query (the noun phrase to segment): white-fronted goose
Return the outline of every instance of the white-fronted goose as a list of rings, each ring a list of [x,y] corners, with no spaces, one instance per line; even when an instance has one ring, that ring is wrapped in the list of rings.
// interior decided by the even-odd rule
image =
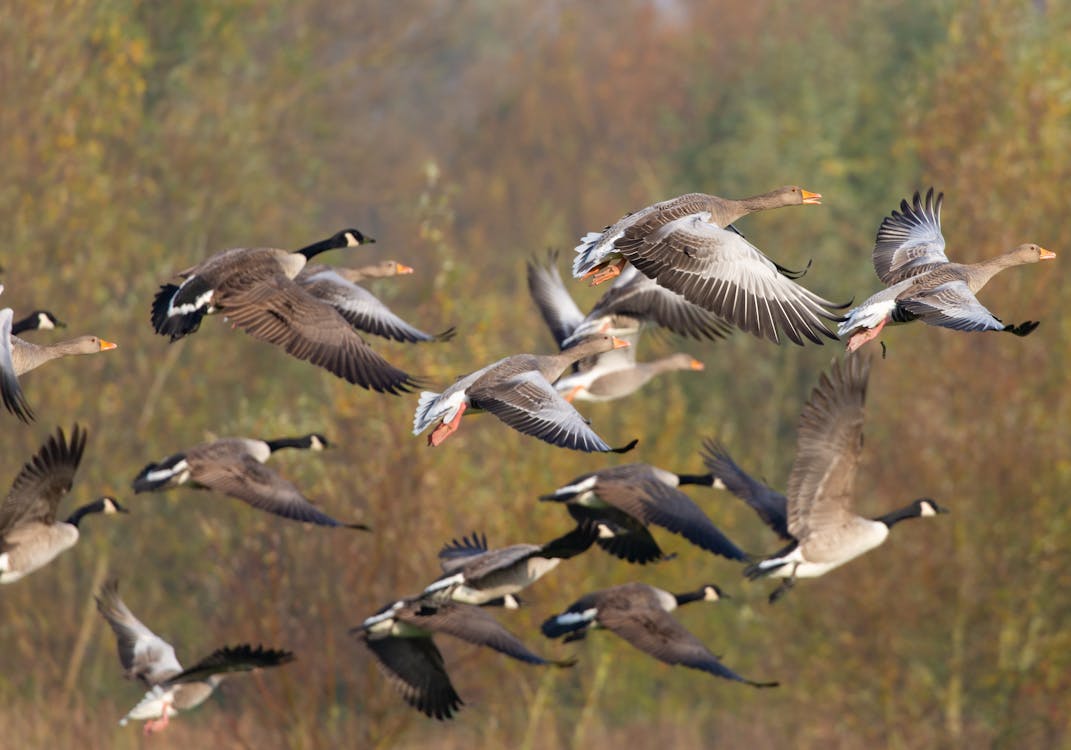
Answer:
[[[618,347],[628,346],[627,342],[607,335],[591,338],[558,354],[547,355],[521,354],[509,356],[458,379],[441,393],[423,391],[414,417],[414,434],[418,435],[438,420],[438,424],[429,437],[429,445],[438,446],[458,428],[466,409],[487,411],[518,431],[538,438],[554,445],[584,451],[623,452],[631,449],[637,441],[618,449],[612,448],[591,429],[586,421],[551,385],[574,361]]]
[[[484,610],[476,606],[451,602],[436,604],[426,601],[403,600],[386,606],[352,631],[373,654],[382,673],[410,705],[430,717],[442,720],[450,718],[464,704],[450,681],[442,656],[432,638],[435,633],[447,634],[478,646],[484,646],[528,664],[566,667],[575,665],[575,660],[558,661],[545,659],[535,654]]]
[[[63,357],[84,354],[90,354],[115,349],[117,345],[94,336],[82,336],[58,343],[43,345],[35,344],[13,335],[13,312],[9,307],[0,311],[0,394],[5,407],[22,421],[29,422],[33,420],[33,414],[19,384],[18,377],[52,360]]]
[[[668,664],[681,665],[760,688],[777,686],[778,682],[757,682],[746,679],[725,666],[704,644],[668,613],[681,605],[696,601],[716,601],[725,596],[716,585],[709,584],[695,591],[675,594],[642,583],[628,583],[588,594],[575,602],[563,613],[550,618],[542,624],[542,633],[549,638],[563,637],[566,642],[583,639],[590,630],[602,628],[613,632],[636,648]]]
[[[918,319],[928,324],[964,331],[1004,331],[1025,337],[1037,327],[1038,321],[1029,321],[1016,325],[1005,324],[982,305],[974,295],[995,275],[1007,268],[1056,257],[1054,253],[1035,244],[1023,244],[993,259],[972,264],[951,263],[945,254],[945,243],[940,224],[943,192],[935,196],[932,186],[923,200],[919,192],[915,192],[911,205],[902,199],[899,210],[884,218],[877,232],[873,260],[877,275],[889,288],[875,294],[849,312],[837,331],[840,336],[850,336],[846,348],[851,353],[879,335],[885,325],[905,323]]]
[[[290,355],[318,366],[347,381],[375,391],[396,394],[409,391],[416,383],[411,376],[391,365],[374,351],[335,308],[305,291],[294,279],[310,258],[330,249],[356,246],[373,241],[354,229],[349,229],[294,252],[272,248],[236,248],[222,251],[178,274],[184,279],[180,285],[164,284],[156,295],[152,308],[152,321],[156,331],[174,341],[197,330],[204,315],[215,312],[223,313],[229,321],[255,338],[283,348]]]
[[[835,362],[828,376],[824,373],[800,414],[797,439],[797,450],[783,506],[776,493],[744,474],[715,443],[707,443],[706,466],[732,491],[742,497],[777,534],[791,540],[787,547],[745,569],[748,578],[769,576],[787,579],[769,596],[772,603],[794,585],[795,578],[818,577],[883,544],[894,524],[906,519],[933,516],[947,511],[929,498],[921,498],[900,509],[870,520],[852,512],[855,477],[862,451],[864,406],[870,363],[870,359],[857,354],[843,362]]]
[[[58,506],[62,498],[70,489],[85,448],[87,433],[75,424],[69,443],[61,428],[47,440],[34,457],[23,466],[0,507],[0,584],[12,583],[48,564],[61,553],[75,545],[79,538],[79,523],[86,515],[97,512],[107,514],[128,512],[113,498],[105,496],[78,508],[64,521],[56,522]]]
[[[17,321],[12,324],[11,333],[16,335],[27,331],[38,330],[50,330],[67,326],[61,321],[51,312],[47,310],[35,310],[28,315]]]
[[[395,314],[381,301],[370,292],[354,282],[359,279],[388,276],[413,272],[412,268],[394,261],[386,261],[380,264],[354,269],[342,268],[317,264],[305,266],[295,279],[306,292],[332,306],[353,326],[359,330],[394,340],[411,343],[449,340],[455,335],[455,328],[449,328],[439,334],[430,334],[414,327]]]
[[[343,523],[320,511],[297,487],[263,464],[273,452],[285,448],[294,448],[318,451],[329,445],[324,435],[310,434],[301,437],[276,439],[267,441],[248,438],[225,438],[203,443],[144,467],[135,478],[132,485],[135,493],[163,490],[187,484],[192,488],[212,490],[241,500],[258,509],[293,520],[327,526],[369,530],[365,524]]]
[[[184,670],[176,657],[173,646],[154,633],[135,616],[118,595],[118,581],[106,582],[96,597],[98,610],[114,631],[117,641],[119,659],[126,678],[138,680],[148,691],[142,699],[119,723],[124,726],[131,720],[146,720],[144,730],[147,735],[167,727],[170,717],[198,706],[208,698],[228,673],[279,666],[294,660],[292,652],[247,645],[229,646],[218,649],[191,667]]]
[[[474,605],[485,605],[500,599],[506,608],[516,608],[517,600],[515,595],[558,566],[561,560],[576,556],[587,550],[596,539],[598,531],[594,526],[582,524],[566,534],[542,545],[519,544],[497,549],[488,549],[486,538],[476,533],[445,545],[438,553],[444,574],[425,589],[422,595]]]
[[[714,554],[734,560],[747,561],[747,555],[722,533],[690,498],[677,488],[682,484],[714,485],[713,475],[690,475],[676,474],[644,463],[634,463],[603,469],[580,476],[552,493],[540,496],[539,500],[564,503],[572,517],[579,522],[595,525],[602,524],[614,533],[608,538],[604,532],[595,542],[609,553],[631,562],[643,564],[665,557],[646,527],[652,523],[682,536],[692,543]]]

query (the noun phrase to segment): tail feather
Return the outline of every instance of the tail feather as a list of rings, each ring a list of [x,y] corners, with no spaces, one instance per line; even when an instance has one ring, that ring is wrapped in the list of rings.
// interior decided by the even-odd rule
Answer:
[[[549,618],[541,624],[541,631],[545,637],[552,639],[568,635],[570,640],[579,640],[595,619],[596,613],[594,609],[581,612],[574,612],[568,611]]]
[[[440,394],[435,392],[423,391],[420,396],[417,408],[414,415],[413,430],[413,435],[418,435],[430,426],[438,417],[442,412],[436,408]]]
[[[174,341],[197,330],[204,316],[208,311],[213,290],[200,277],[192,276],[181,285],[167,284],[161,286],[153,302],[151,316],[152,323],[157,333],[168,336]]]
[[[168,487],[186,481],[181,476],[187,469],[185,454],[175,454],[158,463],[151,463],[145,466],[133,480],[132,485],[135,493],[149,492]]]

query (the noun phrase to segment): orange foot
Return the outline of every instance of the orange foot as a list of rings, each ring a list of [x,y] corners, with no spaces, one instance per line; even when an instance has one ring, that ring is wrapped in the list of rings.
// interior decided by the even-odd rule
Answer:
[[[871,329],[863,329],[853,335],[849,340],[847,346],[847,352],[850,353],[854,352],[868,342],[876,338],[881,332],[887,321],[884,318],[877,326]]]
[[[467,408],[467,404],[463,403],[459,407],[457,412],[451,420],[442,422],[433,430],[428,439],[428,445],[434,447],[441,445],[445,440],[459,428],[461,419],[464,413]]]
[[[613,279],[621,274],[626,261],[623,257],[597,266],[584,275],[582,278],[591,278],[591,286],[596,286],[606,281]]]
[[[161,717],[157,719],[147,721],[142,729],[145,736],[149,736],[155,732],[164,730],[169,725],[169,719],[167,707],[165,706],[164,711]]]

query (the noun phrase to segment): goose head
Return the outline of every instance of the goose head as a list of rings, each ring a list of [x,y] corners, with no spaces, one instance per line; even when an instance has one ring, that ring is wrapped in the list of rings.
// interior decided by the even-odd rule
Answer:
[[[1020,264],[1033,263],[1048,259],[1055,259],[1056,254],[1053,252],[1036,244],[1031,243],[1027,243],[1019,246],[1009,253],[1012,259]]]
[[[364,244],[375,243],[375,239],[365,235],[360,231],[354,228],[347,228],[336,233],[331,239],[332,246],[336,248],[351,247],[355,247]]]

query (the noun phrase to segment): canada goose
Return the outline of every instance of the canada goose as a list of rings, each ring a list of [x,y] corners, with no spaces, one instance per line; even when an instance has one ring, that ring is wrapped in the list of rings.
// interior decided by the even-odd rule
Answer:
[[[428,445],[437,446],[458,429],[462,417],[467,409],[488,411],[516,430],[558,446],[584,451],[624,452],[634,447],[636,441],[617,449],[611,448],[588,425],[587,421],[555,391],[551,384],[572,363],[585,357],[629,345],[625,341],[606,335],[591,338],[558,354],[546,355],[520,354],[507,357],[459,378],[441,393],[423,391],[415,413],[413,434],[418,435],[438,420],[439,424],[429,436]]]
[[[549,638],[563,637],[566,642],[583,639],[590,630],[602,628],[613,632],[636,648],[668,664],[679,664],[759,688],[776,687],[778,682],[754,682],[743,677],[728,668],[697,638],[669,614],[679,606],[696,601],[717,601],[725,596],[717,585],[708,584],[693,592],[675,594],[641,583],[628,583],[588,594],[575,602],[564,612],[548,619],[542,625],[542,633]]]
[[[883,220],[878,230],[872,257],[877,276],[889,287],[875,294],[849,312],[837,331],[840,336],[850,336],[846,350],[853,352],[879,335],[885,325],[904,323],[919,319],[928,324],[964,331],[1005,331],[1024,337],[1037,327],[1038,321],[1027,321],[1018,325],[1005,325],[980,303],[975,296],[995,274],[1010,267],[1055,258],[1055,253],[1034,244],[1023,244],[993,259],[973,264],[951,263],[945,254],[945,242],[940,225],[940,214],[944,193],[935,196],[932,186],[923,200],[919,192],[914,193],[912,206],[902,199],[899,212],[895,210]]]
[[[414,269],[394,261],[358,269],[350,269],[316,264],[305,266],[295,280],[306,292],[335,308],[351,325],[359,330],[394,340],[411,343],[449,340],[455,335],[455,328],[449,328],[439,334],[429,334],[414,327],[395,314],[382,302],[370,292],[354,283],[358,278],[379,277],[403,273],[412,273]]]
[[[665,557],[647,528],[652,523],[682,536],[704,550],[733,560],[747,561],[747,555],[722,533],[690,498],[677,488],[683,484],[714,485],[713,475],[686,475],[676,474],[644,463],[632,463],[608,468],[582,475],[552,493],[540,496],[539,500],[564,503],[572,517],[579,522],[593,524],[604,523],[613,534],[602,533],[596,543],[612,555],[642,565]]]
[[[151,318],[156,331],[174,341],[197,330],[205,314],[222,312],[230,322],[255,338],[283,348],[288,354],[316,365],[349,382],[379,392],[400,394],[417,385],[410,375],[392,366],[372,349],[335,308],[305,291],[294,280],[309,259],[327,250],[344,247],[354,247],[372,241],[355,229],[349,229],[294,252],[271,248],[238,248],[222,251],[177,274],[184,279],[180,285],[164,284],[154,299]]]
[[[769,597],[772,604],[793,586],[796,578],[818,577],[883,544],[895,523],[911,518],[934,516],[948,511],[929,498],[919,499],[902,508],[870,520],[851,511],[855,476],[862,451],[864,404],[870,365],[869,358],[854,355],[843,362],[835,362],[828,377],[824,372],[799,417],[796,456],[788,483],[787,499],[746,475],[717,443],[706,442],[704,460],[707,467],[731,491],[744,499],[777,534],[791,541],[786,547],[744,570],[749,579],[768,576],[786,579]]]
[[[78,508],[64,521],[56,522],[56,514],[60,500],[70,489],[85,448],[87,433],[75,424],[69,443],[62,429],[58,430],[21,469],[6,497],[0,505],[0,584],[12,583],[48,564],[61,553],[75,545],[79,538],[79,523],[87,515],[93,513],[127,513],[114,498],[106,496]]]
[[[437,633],[447,634],[478,646],[485,646],[528,664],[567,667],[575,665],[575,660],[558,661],[545,659],[535,654],[484,610],[476,606],[451,602],[436,604],[420,600],[402,600],[386,606],[351,631],[372,653],[381,672],[410,705],[430,717],[442,720],[450,718],[464,704],[450,681],[442,656],[431,637]]]
[[[115,349],[117,345],[94,336],[82,336],[62,342],[44,345],[37,345],[13,335],[13,311],[9,308],[0,309],[0,392],[4,406],[21,420],[27,423],[35,419],[18,381],[18,377],[54,359],[72,355],[89,354]]]
[[[445,545],[438,553],[444,574],[425,589],[422,595],[443,598],[466,604],[483,605],[502,598],[502,605],[512,609],[518,605],[515,595],[555,568],[561,560],[576,556],[587,550],[595,540],[598,532],[593,525],[581,524],[568,533],[543,545],[518,544],[498,549],[488,549],[486,538],[476,533]]]
[[[213,490],[241,500],[261,510],[293,520],[327,526],[369,530],[367,525],[356,523],[342,523],[320,511],[297,487],[263,464],[273,452],[285,448],[294,448],[318,451],[328,446],[326,438],[318,433],[300,437],[260,440],[248,438],[225,438],[203,443],[144,467],[135,478],[132,485],[135,493],[165,490],[188,483],[192,488]]]
[[[126,678],[138,680],[148,691],[142,699],[119,723],[123,727],[131,720],[147,720],[144,729],[145,735],[166,728],[170,718],[180,712],[193,709],[208,699],[227,673],[279,666],[295,660],[292,652],[245,644],[220,648],[185,670],[176,658],[173,646],[154,633],[135,616],[119,596],[117,580],[105,582],[96,599],[98,610],[114,631],[117,641],[119,659]]]
[[[36,310],[23,318],[13,323],[11,333],[16,335],[27,331],[36,330],[48,330],[59,328],[66,327],[66,324],[59,320],[52,312],[45,310]]]

